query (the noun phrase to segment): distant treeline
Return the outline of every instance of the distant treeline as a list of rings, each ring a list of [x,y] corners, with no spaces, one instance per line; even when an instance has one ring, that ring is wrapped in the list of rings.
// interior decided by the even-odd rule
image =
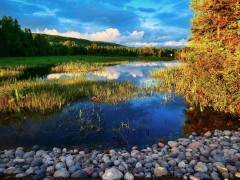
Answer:
[[[118,44],[111,43],[105,42],[94,42],[82,39],[78,39],[58,36],[54,36],[42,34],[32,34],[30,29],[26,28],[22,30],[17,20],[18,19],[13,19],[4,15],[0,21],[0,57],[19,56],[41,56],[58,55],[56,56],[65,55],[88,55],[111,56],[135,56],[158,57],[175,57],[175,54],[179,54],[177,49],[165,48],[156,48],[150,47],[138,48],[122,46]]]

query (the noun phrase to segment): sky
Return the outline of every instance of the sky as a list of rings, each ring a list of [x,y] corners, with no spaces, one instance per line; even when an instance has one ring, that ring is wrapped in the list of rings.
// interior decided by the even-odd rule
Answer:
[[[105,0],[0,0],[0,17],[6,15],[17,19],[22,29],[29,28],[34,32],[71,37],[86,39],[96,41],[104,41],[117,43],[133,47],[143,47],[147,46],[158,47],[181,47],[187,45],[186,40],[191,37],[190,30],[190,20],[194,13],[189,9],[190,0]]]

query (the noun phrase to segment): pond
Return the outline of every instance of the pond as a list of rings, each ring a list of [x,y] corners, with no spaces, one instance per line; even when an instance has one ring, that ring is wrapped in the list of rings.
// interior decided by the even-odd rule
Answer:
[[[153,92],[144,96],[140,95],[126,101],[115,104],[99,103],[94,103],[90,101],[83,101],[75,102],[66,106],[60,111],[47,116],[36,116],[30,115],[17,120],[15,119],[9,119],[5,121],[0,121],[0,135],[1,139],[0,144],[1,149],[5,148],[22,146],[29,147],[36,145],[44,146],[49,148],[54,147],[66,147],[77,146],[83,148],[99,148],[122,147],[129,147],[133,146],[146,147],[158,142],[159,138],[165,141],[174,140],[186,136],[194,130],[200,133],[209,130],[227,128],[231,129],[239,126],[239,121],[234,121],[226,127],[227,119],[222,116],[215,123],[215,118],[209,118],[209,114],[201,118],[201,125],[198,121],[199,127],[196,129],[192,119],[198,119],[196,113],[188,113],[188,109],[183,97],[175,95],[169,97],[167,93],[158,94]],[[179,65],[179,61],[171,62],[134,62],[127,64],[121,64],[105,68],[103,71],[87,73],[86,78],[94,80],[129,81],[140,87],[147,85],[153,85],[157,81],[149,77],[149,71],[158,68],[166,68]],[[78,76],[78,74],[72,74],[67,73],[63,74],[49,74],[41,78],[48,80],[56,78],[69,78],[73,76]],[[208,122],[212,119],[214,126]]]

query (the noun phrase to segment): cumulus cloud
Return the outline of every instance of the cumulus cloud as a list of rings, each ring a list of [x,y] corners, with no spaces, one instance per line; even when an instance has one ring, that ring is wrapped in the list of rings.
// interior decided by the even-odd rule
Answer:
[[[100,32],[91,33],[82,33],[84,34],[75,31],[59,32],[55,29],[50,29],[46,28],[42,31],[40,31],[37,29],[36,33],[40,33],[52,35],[57,35],[61,36],[77,38],[82,39],[86,39],[96,41],[100,41],[115,42],[120,35],[120,33],[118,29],[114,28],[109,28],[105,30]]]
[[[187,46],[189,43],[185,41],[187,40],[183,39],[179,41],[168,41],[164,43],[163,42],[163,46],[176,47]]]
[[[162,43],[152,42],[135,42],[127,44],[130,46],[137,47],[154,47],[162,45],[160,44]]]
[[[135,31],[137,30],[134,31],[130,34],[127,36],[122,36],[118,38],[118,42],[123,43],[138,41],[142,39],[145,33],[144,31]]]

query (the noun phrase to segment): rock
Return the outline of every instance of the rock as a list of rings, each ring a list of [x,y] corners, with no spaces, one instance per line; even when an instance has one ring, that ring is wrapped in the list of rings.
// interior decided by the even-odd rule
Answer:
[[[179,168],[185,168],[186,166],[185,162],[183,161],[181,161],[178,165]]]
[[[118,169],[117,169],[114,167],[113,167],[109,169],[103,174],[102,179],[105,180],[115,180],[122,179],[123,177],[122,171],[121,173]]]
[[[94,168],[92,167],[87,167],[82,170],[86,172],[88,176],[91,176],[94,172]]]
[[[86,178],[88,176],[86,172],[82,170],[79,170],[75,172],[71,175],[71,177],[76,178]]]
[[[177,164],[175,160],[170,160],[168,163],[170,166],[175,167]]]
[[[17,178],[21,178],[27,176],[25,173],[20,173],[15,176]]]
[[[218,162],[223,162],[223,155],[219,154],[215,154],[213,157],[213,159],[217,161]]]
[[[159,148],[163,148],[164,146],[164,144],[159,142],[158,145]]]
[[[216,167],[219,173],[222,174],[225,172],[228,172],[228,169],[224,167],[220,166],[217,165]]]
[[[0,168],[0,174],[2,174],[4,170],[4,168]]]
[[[102,159],[103,159],[104,163],[110,163],[111,162],[109,158],[109,157],[104,156]]]
[[[221,179],[216,172],[212,172],[211,175],[211,179],[216,180],[221,180]]]
[[[240,178],[240,173],[239,172],[235,174],[234,177],[235,179],[239,180]]]
[[[190,180],[200,180],[198,177],[191,175],[189,177]]]
[[[194,168],[195,171],[205,173],[203,172],[207,172],[208,168],[207,167],[204,163],[200,162],[198,162]]]
[[[110,150],[109,153],[112,157],[113,156],[116,154],[116,151],[114,150]]]
[[[231,131],[227,130],[223,131],[223,132],[225,136],[230,136],[232,134]]]
[[[233,174],[237,173],[237,168],[235,166],[227,165],[226,168],[228,169],[231,174]]]
[[[190,143],[187,147],[186,149],[189,149],[196,150],[202,147],[203,147],[203,143],[198,141],[196,142]]]
[[[209,131],[205,133],[204,136],[204,137],[208,137],[207,138],[211,136],[213,134]]]
[[[238,137],[232,136],[230,139],[232,143],[239,143],[240,141],[240,137]]]
[[[202,149],[201,148],[200,152],[203,157],[208,158],[210,153],[209,152],[208,150]]]
[[[54,166],[49,166],[48,168],[47,166],[46,173],[50,175],[54,174]]]
[[[14,167],[10,167],[6,169],[2,172],[5,174],[14,174],[14,172],[18,169]]]
[[[164,167],[158,167],[154,168],[154,174],[156,178],[160,178],[160,177],[168,175],[168,172],[166,168]]]
[[[136,163],[135,167],[138,168],[142,168],[142,164],[139,162],[137,163]]]
[[[60,170],[64,168],[66,168],[66,164],[64,162],[60,162],[56,164],[55,167],[56,170]]]
[[[180,144],[178,142],[174,141],[169,141],[168,143],[169,147],[173,148],[171,147],[176,147]]]
[[[157,160],[159,156],[158,154],[153,154],[152,157],[154,160]]]
[[[44,180],[51,180],[55,179],[51,176],[48,176],[43,179]]]
[[[46,151],[42,150],[38,150],[36,153],[36,156],[43,156],[41,155],[46,154]]]
[[[125,153],[120,154],[126,159],[128,159],[130,156],[131,155],[127,152]]]
[[[37,170],[36,169],[35,174],[40,175],[38,174],[42,175],[45,175],[46,171],[44,168],[41,168]]]
[[[132,150],[131,152],[131,156],[134,156],[138,154],[140,152],[137,150]]]
[[[201,180],[202,179],[206,180],[204,179],[211,179],[209,175],[205,173],[197,173],[193,175]]]
[[[25,159],[17,159],[19,158],[15,159],[12,161],[15,163],[21,163],[25,162]]]
[[[31,167],[27,170],[26,170],[25,174],[26,172],[27,175],[32,174],[34,173],[34,169],[35,168]]]
[[[13,156],[14,154],[14,150],[9,150],[5,152],[5,155],[8,156]]]
[[[70,174],[72,174],[77,171],[80,170],[81,170],[81,168],[79,164],[77,162],[75,165],[70,167],[68,170]]]
[[[130,172],[126,172],[124,176],[124,179],[127,180],[134,180],[134,177]]]
[[[42,160],[40,159],[34,159],[31,164],[33,167],[36,166],[41,166],[42,164]]]
[[[116,166],[120,165],[121,161],[120,163],[120,160],[115,160],[114,162],[114,166]]]
[[[22,148],[18,149],[15,151],[15,157],[20,158],[22,158],[24,155],[25,154]]]
[[[70,176],[69,172],[67,170],[63,169],[61,170],[57,170],[54,174],[54,178],[66,178]]]
[[[53,147],[53,152],[57,154],[61,154],[61,149],[55,147],[54,149]]]

